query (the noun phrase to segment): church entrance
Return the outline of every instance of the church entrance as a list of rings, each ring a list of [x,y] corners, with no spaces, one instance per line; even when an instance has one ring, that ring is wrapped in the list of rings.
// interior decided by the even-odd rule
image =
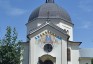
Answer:
[[[50,60],[45,60],[43,64],[52,64],[54,63]]]
[[[44,55],[40,57],[39,58],[38,64],[54,64],[56,61],[56,57],[54,57],[50,55]]]

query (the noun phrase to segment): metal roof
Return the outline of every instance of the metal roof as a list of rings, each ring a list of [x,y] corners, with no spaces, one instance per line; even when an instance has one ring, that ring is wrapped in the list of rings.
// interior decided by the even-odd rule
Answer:
[[[36,18],[49,18],[47,17],[52,18],[60,18],[65,20],[71,23],[72,23],[71,20],[71,19],[68,13],[62,8],[57,5],[58,4],[52,3],[46,3],[42,5],[34,10],[31,14],[28,21],[30,22],[32,20]]]
[[[80,57],[83,58],[93,58],[93,48],[81,48],[79,49],[80,55]]]

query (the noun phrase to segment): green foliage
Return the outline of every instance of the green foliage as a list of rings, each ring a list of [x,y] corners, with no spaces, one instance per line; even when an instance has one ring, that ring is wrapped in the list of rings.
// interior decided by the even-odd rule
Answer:
[[[93,64],[93,58],[91,61],[91,64]]]
[[[12,30],[11,27],[8,26],[6,30],[6,33],[4,38],[0,40],[0,64],[20,64],[21,60],[20,59],[21,55],[20,51],[21,53],[21,47],[22,47],[20,42],[22,41],[17,41],[17,37],[18,35],[15,28]]]

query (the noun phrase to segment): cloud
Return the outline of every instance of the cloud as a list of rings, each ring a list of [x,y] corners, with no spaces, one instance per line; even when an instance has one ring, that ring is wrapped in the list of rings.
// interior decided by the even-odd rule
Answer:
[[[88,29],[92,27],[92,22],[83,22],[80,28],[84,29]]]
[[[87,23],[83,25],[82,28],[86,29],[90,28],[91,24],[92,23]]]
[[[14,16],[18,15],[22,15],[22,14],[26,13],[26,10],[19,8],[17,8],[12,5],[11,4],[9,1],[5,0],[0,0],[0,9],[3,9],[4,12],[6,12],[6,14]]]
[[[78,7],[84,11],[88,12],[92,12],[93,10],[93,1],[91,0],[80,0],[79,5]]]
[[[22,9],[16,8],[14,8],[12,9],[6,13],[8,14],[9,14],[13,16],[21,15],[25,13],[26,11]],[[9,12],[10,13],[8,13],[8,12]]]

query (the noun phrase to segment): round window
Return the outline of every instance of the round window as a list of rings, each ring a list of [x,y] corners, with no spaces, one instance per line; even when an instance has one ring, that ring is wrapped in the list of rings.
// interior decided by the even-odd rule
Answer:
[[[44,47],[44,51],[48,53],[49,52],[51,52],[53,48],[51,44],[45,44]]]

